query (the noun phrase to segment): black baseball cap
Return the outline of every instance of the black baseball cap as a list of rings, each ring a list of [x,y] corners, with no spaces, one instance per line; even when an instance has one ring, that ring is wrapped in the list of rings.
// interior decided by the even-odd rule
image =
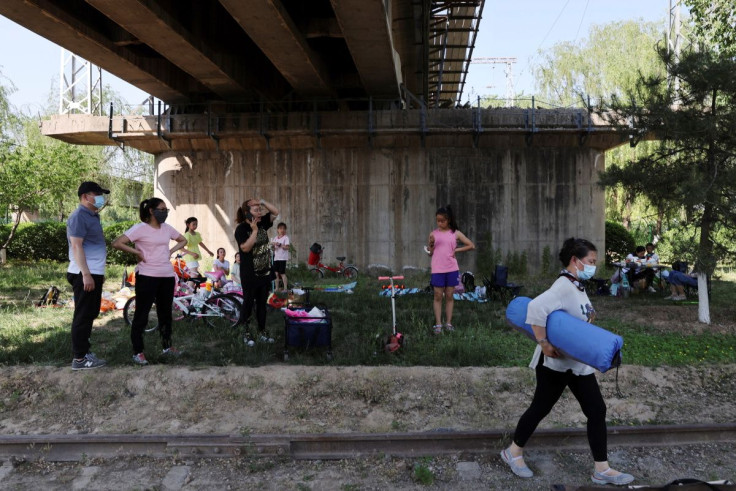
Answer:
[[[100,185],[95,182],[90,181],[82,182],[78,189],[78,196],[91,192],[101,194],[109,194],[110,191],[101,187]]]

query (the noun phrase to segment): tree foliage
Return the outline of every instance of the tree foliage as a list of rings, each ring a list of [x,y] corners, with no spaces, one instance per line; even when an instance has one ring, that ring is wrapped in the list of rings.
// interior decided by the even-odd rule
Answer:
[[[694,19],[695,35],[695,41],[706,46],[712,51],[725,57],[736,56],[736,4],[731,0],[685,0]]]
[[[627,129],[632,117],[637,132],[654,132],[661,143],[652,154],[640,157],[632,165],[611,167],[602,175],[601,183],[605,185],[621,185],[636,194],[646,196],[653,202],[662,203],[667,209],[682,212],[681,223],[694,225],[699,231],[696,266],[700,271],[711,273],[720,254],[714,245],[714,237],[720,228],[733,229],[736,224],[736,138],[733,131],[736,124],[736,60],[711,51],[684,53],[678,61],[662,50],[660,55],[671,76],[678,80],[679,84],[670,84],[666,77],[656,76],[642,77],[634,92],[623,98],[614,97],[611,104],[601,114],[610,118],[613,123]],[[721,252],[728,255],[736,254],[732,242],[723,246],[729,249]]]
[[[657,23],[630,20],[592,26],[587,38],[577,43],[564,42],[556,44],[548,51],[540,52],[542,60],[534,68],[538,98],[564,106],[578,104],[589,95],[596,98],[601,98],[613,94],[622,95],[635,86],[640,74],[651,75],[660,75],[664,73],[664,66],[656,55],[655,47],[662,37]]]

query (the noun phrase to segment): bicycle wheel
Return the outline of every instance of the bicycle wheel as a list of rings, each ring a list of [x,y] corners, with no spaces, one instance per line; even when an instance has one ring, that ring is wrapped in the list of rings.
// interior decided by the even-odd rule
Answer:
[[[352,266],[349,266],[344,269],[343,274],[347,279],[351,280],[356,279],[358,275],[358,271],[356,267]]]
[[[242,302],[238,300],[236,296],[231,294],[217,294],[207,299],[202,309],[202,318],[209,327],[219,328],[235,327],[239,323]]]
[[[135,296],[129,298],[124,307],[123,312],[123,316],[126,323],[130,326],[132,325],[136,307]],[[145,332],[154,332],[158,327],[158,319],[154,302],[148,317],[148,322],[145,328],[144,327]]]
[[[314,280],[322,279],[324,277],[324,273],[321,269],[317,268],[311,268],[309,271],[311,275]]]

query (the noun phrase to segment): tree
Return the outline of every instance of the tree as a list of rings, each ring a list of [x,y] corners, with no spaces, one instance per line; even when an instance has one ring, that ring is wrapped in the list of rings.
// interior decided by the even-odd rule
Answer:
[[[96,170],[97,163],[93,156],[84,152],[83,148],[47,138],[41,135],[34,121],[26,121],[25,133],[16,141],[6,140],[0,144],[0,159],[2,163],[0,170],[0,208],[6,216],[14,214],[10,235],[6,241],[0,245],[0,249],[4,249],[12,240],[24,212],[55,208],[61,206],[75,196],[74,192],[79,185],[80,177],[90,175]]]
[[[736,59],[718,52],[708,51],[683,53],[677,61],[668,53],[661,51],[660,56],[668,68],[669,76],[678,80],[680,84],[669,84],[666,76],[641,77],[636,89],[624,98],[613,97],[610,105],[603,108],[602,115],[623,129],[633,120],[636,132],[653,132],[661,142],[654,153],[637,159],[632,165],[611,167],[602,174],[600,184],[605,185],[621,185],[670,209],[683,210],[684,222],[694,225],[699,231],[695,267],[700,273],[710,274],[714,271],[717,259],[714,237],[721,227],[733,229],[736,219],[736,138],[733,131],[736,124]],[[736,254],[732,243],[723,245],[727,254],[734,258]],[[701,297],[706,288],[699,288]]]
[[[656,54],[655,47],[662,37],[658,23],[629,20],[600,25],[595,25],[591,27],[587,38],[577,43],[564,42],[556,44],[548,51],[540,52],[541,62],[534,67],[537,97],[549,102],[565,106],[581,103],[588,95],[599,98],[613,94],[622,95],[635,86],[640,74],[664,74],[664,66]]]
[[[685,0],[694,19],[695,35],[696,41],[706,45],[713,51],[725,57],[731,57],[736,56],[736,4],[731,0]]]

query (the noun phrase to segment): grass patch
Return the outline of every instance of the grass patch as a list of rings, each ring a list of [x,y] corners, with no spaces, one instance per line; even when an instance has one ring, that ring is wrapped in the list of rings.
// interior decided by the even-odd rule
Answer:
[[[290,348],[289,364],[321,365],[474,366],[525,366],[530,359],[534,344],[507,326],[504,315],[505,307],[498,302],[478,303],[456,301],[453,322],[458,330],[438,336],[431,334],[433,319],[431,294],[419,294],[396,297],[397,327],[406,337],[408,346],[397,354],[386,354],[379,347],[375,337],[388,333],[391,327],[391,299],[379,296],[380,284],[376,279],[361,275],[354,294],[312,291],[311,300],[329,307],[333,318],[333,362],[328,361],[321,350],[306,351]],[[72,313],[71,308],[35,308],[32,303],[39,300],[49,285],[57,285],[62,291],[62,300],[71,300],[72,293],[65,277],[66,264],[47,262],[32,264],[14,262],[0,268],[0,364],[23,364],[68,365],[71,358],[70,328]],[[601,314],[596,324],[624,336],[624,363],[650,366],[736,362],[736,335],[708,332],[689,335],[654,328],[648,310],[654,308],[683,308],[682,316],[697,318],[694,306],[674,306],[659,295],[639,295],[625,300],[607,297],[591,297]],[[263,365],[282,362],[284,324],[282,312],[274,311],[268,313],[267,326],[277,341],[274,345],[243,346],[241,329],[214,330],[198,320],[174,323],[173,344],[187,352],[181,359],[167,361],[160,356],[160,340],[157,332],[145,335],[147,358],[154,363],[168,363],[191,366]],[[121,310],[104,314],[95,322],[92,338],[93,351],[113,365],[130,365],[131,348],[129,327],[123,322]],[[723,277],[712,284],[711,317],[715,322],[734,323],[734,280]],[[524,285],[523,295],[535,296],[548,287],[552,278],[513,278]],[[105,290],[119,290],[122,266],[109,266]],[[290,283],[315,284],[304,269],[289,271]],[[428,274],[407,278],[403,283],[408,287],[425,287],[428,283]],[[638,320],[621,320],[617,314],[622,309],[641,309]],[[341,283],[339,278],[327,277],[320,284]],[[378,394],[366,394],[367,398],[382,397]]]

